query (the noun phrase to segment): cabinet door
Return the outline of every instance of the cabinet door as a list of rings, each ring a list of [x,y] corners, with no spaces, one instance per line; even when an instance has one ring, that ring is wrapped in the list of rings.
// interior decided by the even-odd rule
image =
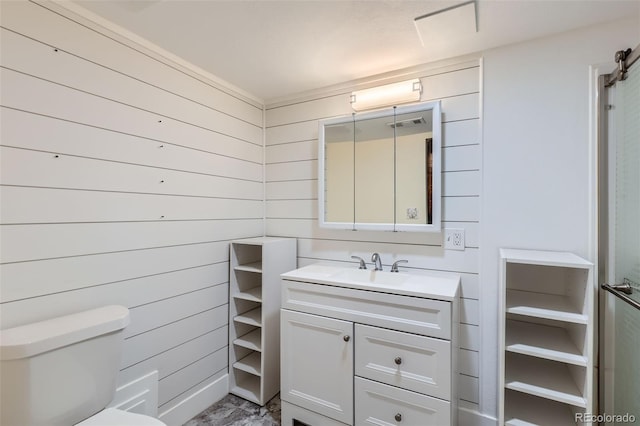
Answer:
[[[281,311],[281,396],[283,400],[342,422],[352,424],[353,418],[353,323],[319,316],[286,310]]]

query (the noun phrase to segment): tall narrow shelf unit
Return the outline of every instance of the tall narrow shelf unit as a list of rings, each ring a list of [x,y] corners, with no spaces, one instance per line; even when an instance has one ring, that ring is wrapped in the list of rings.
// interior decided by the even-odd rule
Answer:
[[[594,307],[593,264],[571,253],[509,249],[500,249],[500,288],[500,370],[499,425],[580,425],[585,414],[594,413],[593,397]]]
[[[262,406],[280,391],[280,274],[297,268],[296,239],[263,237],[233,241],[230,247],[229,359],[230,392]]]

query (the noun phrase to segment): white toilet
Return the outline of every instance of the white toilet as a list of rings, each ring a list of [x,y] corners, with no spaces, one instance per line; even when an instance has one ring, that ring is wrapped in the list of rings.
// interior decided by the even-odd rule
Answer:
[[[129,310],[121,306],[107,306],[100,308],[0,331],[0,366],[1,388],[0,423],[4,426],[70,425],[87,426],[163,426],[163,422],[149,416],[127,412],[112,408],[104,409],[113,399],[120,362],[124,328],[129,324]]]

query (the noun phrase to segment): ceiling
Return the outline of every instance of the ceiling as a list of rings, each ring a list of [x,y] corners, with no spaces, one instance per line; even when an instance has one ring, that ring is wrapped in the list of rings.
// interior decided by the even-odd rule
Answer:
[[[480,51],[503,45],[631,16],[640,17],[640,1],[594,0],[476,0],[477,33],[472,23],[453,26],[442,24],[437,36],[424,37],[424,47],[413,19],[462,3],[462,1],[414,0],[226,0],[75,0],[76,4],[134,33],[243,90],[266,103],[295,94],[369,76]],[[430,18],[436,24],[448,11]]]

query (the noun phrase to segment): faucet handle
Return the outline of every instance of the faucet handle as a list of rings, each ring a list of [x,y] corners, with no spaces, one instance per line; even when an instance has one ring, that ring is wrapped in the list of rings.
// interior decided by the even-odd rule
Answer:
[[[365,261],[360,257],[358,256],[351,256],[352,259],[356,259],[359,260],[359,269],[367,269]]]
[[[398,268],[398,264],[401,263],[408,263],[408,260],[396,260],[398,261],[394,262],[391,268],[391,271],[389,272],[399,272]]]

